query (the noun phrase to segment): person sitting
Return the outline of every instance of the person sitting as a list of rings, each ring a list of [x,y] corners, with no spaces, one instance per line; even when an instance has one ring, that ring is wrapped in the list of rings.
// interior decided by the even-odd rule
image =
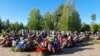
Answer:
[[[70,34],[68,37],[68,47],[72,47],[75,46],[75,43],[72,36]]]
[[[52,43],[52,53],[56,53],[60,50],[60,46],[57,38],[54,38],[53,42]]]
[[[4,34],[0,36],[0,44],[1,46],[4,41],[5,34]]]
[[[11,47],[12,45],[12,38],[11,40],[10,36],[6,35],[4,40],[2,44],[4,48],[5,47]]]
[[[68,42],[67,35],[64,35],[62,39],[61,49],[62,48],[67,47]]]
[[[46,43],[45,42],[41,42],[40,45],[39,43],[36,49],[36,52],[40,52],[44,53],[47,52],[47,49],[45,45]]]
[[[74,39],[74,43],[75,41],[76,43],[81,41],[80,40],[78,33],[74,33],[74,37],[73,35]]]
[[[23,47],[24,43],[24,40],[23,40],[19,42],[18,43],[16,46],[14,51],[21,51]]]

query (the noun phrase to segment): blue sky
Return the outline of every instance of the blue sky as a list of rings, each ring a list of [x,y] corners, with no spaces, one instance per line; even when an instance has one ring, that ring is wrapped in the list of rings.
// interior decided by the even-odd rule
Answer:
[[[39,9],[41,14],[43,15],[48,11],[52,13],[56,8],[62,4],[66,3],[66,0],[0,0],[0,16],[2,19],[3,20],[9,19],[11,22],[17,22],[15,21],[22,22],[23,22],[25,26],[27,23],[27,19],[29,16],[30,11],[34,8],[38,8]],[[89,24],[91,22],[90,18],[92,17],[90,17],[92,13],[96,13],[97,17],[96,19],[96,23],[100,23],[100,0],[75,0],[76,7],[79,12],[80,16],[80,17],[82,20],[82,22],[85,22]]]

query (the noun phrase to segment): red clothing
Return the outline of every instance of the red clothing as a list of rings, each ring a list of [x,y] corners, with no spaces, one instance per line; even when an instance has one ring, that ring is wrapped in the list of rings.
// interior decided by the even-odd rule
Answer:
[[[47,49],[43,48],[39,48],[39,46],[36,50],[36,52],[47,52]]]
[[[63,36],[59,36],[58,39],[58,41],[60,45],[61,46],[63,42]]]

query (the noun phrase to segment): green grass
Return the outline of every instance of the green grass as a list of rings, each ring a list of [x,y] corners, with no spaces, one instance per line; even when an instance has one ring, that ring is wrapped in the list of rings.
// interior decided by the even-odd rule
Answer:
[[[100,40],[94,40],[93,43],[96,44],[100,44]]]
[[[3,37],[4,36],[0,35],[0,39],[3,39]]]

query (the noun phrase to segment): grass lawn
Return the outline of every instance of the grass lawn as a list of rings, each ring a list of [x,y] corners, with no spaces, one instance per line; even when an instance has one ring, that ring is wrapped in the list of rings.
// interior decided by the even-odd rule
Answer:
[[[93,43],[96,44],[100,44],[100,40],[93,40]]]
[[[3,39],[3,37],[0,33],[0,39]]]

